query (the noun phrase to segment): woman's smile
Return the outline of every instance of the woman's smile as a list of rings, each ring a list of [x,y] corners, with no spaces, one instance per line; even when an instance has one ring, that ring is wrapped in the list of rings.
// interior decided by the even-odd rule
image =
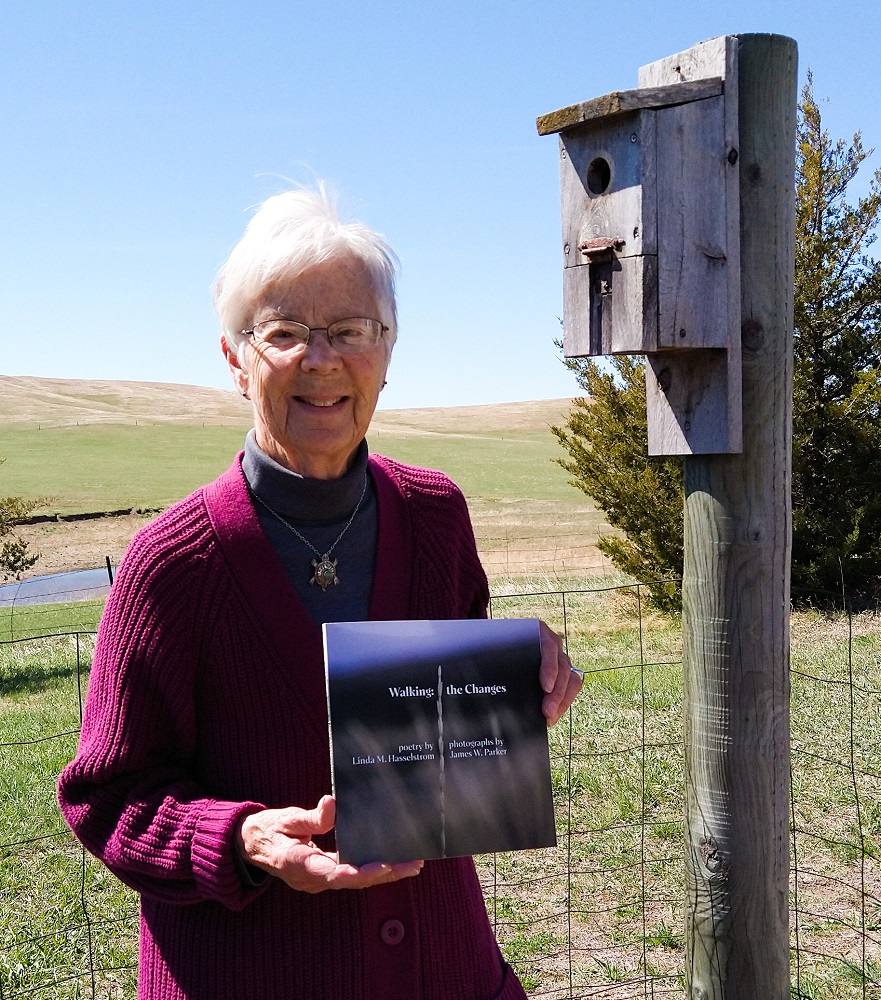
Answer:
[[[332,407],[343,401],[346,397],[341,396],[333,399],[320,399],[312,397],[300,396],[293,397],[299,402],[307,404],[313,407],[325,408]]]
[[[319,263],[288,283],[268,287],[255,305],[249,321],[252,326],[283,317],[317,331],[295,350],[279,348],[272,343],[247,343],[241,364],[234,354],[226,352],[238,387],[253,400],[256,441],[265,452],[288,469],[305,476],[327,479],[343,475],[369,427],[385,377],[391,347],[382,339],[362,353],[337,352],[326,333],[328,326],[350,317],[384,319],[371,277],[364,263],[352,253]]]

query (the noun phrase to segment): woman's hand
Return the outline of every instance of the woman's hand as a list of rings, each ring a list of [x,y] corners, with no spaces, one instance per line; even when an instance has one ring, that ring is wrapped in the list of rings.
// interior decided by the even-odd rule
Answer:
[[[393,864],[370,864],[359,867],[339,863],[338,856],[320,850],[312,841],[312,836],[329,832],[334,827],[336,804],[332,796],[324,795],[314,809],[308,810],[296,807],[263,810],[246,817],[239,828],[237,845],[241,856],[246,863],[260,868],[281,879],[294,890],[316,893],[331,889],[357,889],[417,875],[424,865],[422,861]]]
[[[541,663],[539,677],[541,688],[546,693],[541,706],[549,726],[556,724],[576,698],[583,684],[583,675],[572,667],[571,661],[564,650],[561,638],[543,622],[540,623]]]

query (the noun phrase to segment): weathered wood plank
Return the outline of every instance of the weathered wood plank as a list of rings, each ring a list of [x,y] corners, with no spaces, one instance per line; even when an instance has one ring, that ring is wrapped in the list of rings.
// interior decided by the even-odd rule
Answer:
[[[739,261],[730,261],[727,242],[726,193],[727,174],[733,167],[727,162],[724,140],[724,102],[721,97],[668,109],[658,121],[657,161],[658,242],[663,251],[659,259],[659,348],[728,348],[729,317],[727,288],[730,269],[738,270]],[[733,319],[739,319],[739,307]]]
[[[739,414],[731,415],[729,401],[728,352],[724,350],[692,349],[660,352],[648,355],[646,371],[646,390],[648,421],[648,454],[653,455],[672,455],[725,454],[739,450],[741,440],[732,441],[732,425],[740,429]]]
[[[651,454],[734,453],[741,448],[739,241],[739,207],[736,141],[737,109],[736,39],[730,36],[699,46],[697,57],[665,59],[662,85],[611,95],[565,110],[557,121],[575,122],[560,135],[564,269],[580,268],[587,263],[578,248],[598,240],[615,239],[614,266],[607,275],[600,265],[564,279],[564,351],[566,355],[687,351],[693,348],[729,351],[727,366],[718,356],[672,360],[666,357],[646,372]],[[645,255],[655,257],[646,268],[622,267],[622,260]],[[682,83],[682,64],[704,77]],[[605,283],[605,292],[598,297],[594,274]],[[604,182],[598,187],[596,166],[601,166]],[[657,295],[657,301],[643,302],[645,294]],[[595,113],[599,118],[578,120]]]
[[[570,357],[604,354],[643,354],[655,350],[657,341],[657,256],[641,255],[634,257],[613,257],[609,264],[610,273],[606,275],[602,264],[595,266],[587,264],[565,268],[563,285],[564,355]],[[596,287],[591,295],[591,285],[603,280],[608,282],[608,291],[603,297],[602,316],[598,325],[602,334],[594,340],[591,336],[590,312],[595,303]]]
[[[729,72],[732,66],[730,56],[733,44],[736,53],[736,36],[719,36],[700,43],[687,50],[656,61],[640,68],[638,75],[638,88],[656,88],[720,77],[727,83]]]
[[[742,447],[739,170],[737,165],[738,103],[737,38],[725,35],[640,69],[640,86],[686,85],[703,77],[724,79],[724,98],[675,107],[663,113],[669,125],[658,133],[658,242],[663,248],[659,278],[659,344],[662,349],[685,347],[727,348],[727,365],[714,356],[699,363],[693,358],[672,359],[667,353],[645,371],[650,433],[649,454],[738,453]],[[684,392],[681,383],[692,371],[699,373],[695,384]],[[657,376],[662,370],[673,391],[668,399]]]
[[[657,251],[655,198],[655,124],[653,116],[636,113],[608,126],[599,134],[578,129],[560,137],[561,202],[563,226],[564,266],[578,266],[585,261],[576,252],[579,245],[597,238],[617,238],[624,242],[617,253],[625,257]],[[599,156],[609,164],[610,179],[608,188],[600,195],[591,192],[586,181],[591,162]]]
[[[739,262],[740,227],[739,171],[736,167],[739,155],[738,144],[738,40],[736,36],[720,36],[703,42],[686,51],[675,54],[640,68],[638,76],[639,86],[654,88],[695,82],[704,79],[722,78],[724,85],[724,138],[722,144],[730,168],[725,173],[725,207],[726,231],[724,239],[729,262]],[[726,291],[729,317],[728,348],[735,359],[740,351],[740,283],[736,274],[731,273]],[[667,345],[662,332],[662,342]]]
[[[597,353],[590,345],[591,306],[588,259],[578,248],[597,239],[620,239],[614,253],[615,267],[606,277],[610,284],[604,332],[594,346],[602,342],[604,353],[642,353],[657,350],[657,239],[655,117],[651,113],[635,112],[607,124],[600,132],[579,127],[560,137],[564,267],[564,353],[568,356]],[[610,180],[608,189],[598,196],[590,192],[586,179],[589,165],[598,156],[609,162]]]
[[[704,79],[685,84],[678,83],[674,86],[648,87],[624,91],[616,91],[585,102],[569,106],[541,116],[535,121],[539,136],[558,133],[581,124],[649,108],[656,109],[718,96],[723,93],[723,80],[718,77],[714,79]]]

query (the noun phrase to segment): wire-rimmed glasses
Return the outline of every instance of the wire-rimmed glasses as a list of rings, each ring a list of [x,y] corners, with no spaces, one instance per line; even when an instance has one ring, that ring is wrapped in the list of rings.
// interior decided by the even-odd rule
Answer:
[[[364,317],[356,317],[337,321],[324,328],[311,328],[300,322],[279,318],[265,320],[255,324],[251,329],[242,331],[243,335],[249,337],[254,344],[267,345],[279,351],[304,351],[314,333],[323,333],[334,350],[340,354],[359,354],[374,348],[388,330],[380,321]]]

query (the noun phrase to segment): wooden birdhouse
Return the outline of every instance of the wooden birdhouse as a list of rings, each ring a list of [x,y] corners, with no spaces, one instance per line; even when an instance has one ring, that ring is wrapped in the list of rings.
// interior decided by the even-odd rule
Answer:
[[[564,354],[569,357],[627,354],[647,355],[650,454],[734,453],[741,448],[740,379],[740,299],[738,126],[736,65],[730,38],[719,38],[671,59],[642,68],[639,89],[613,93],[542,116],[536,123],[540,135],[559,133],[562,212]]]

